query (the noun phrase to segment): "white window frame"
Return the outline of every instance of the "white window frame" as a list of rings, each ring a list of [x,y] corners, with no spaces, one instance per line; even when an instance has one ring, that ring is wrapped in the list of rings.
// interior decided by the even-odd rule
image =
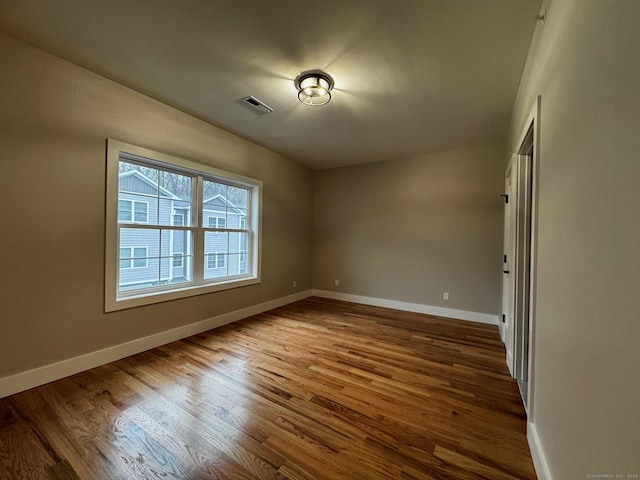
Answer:
[[[109,312],[240,287],[261,283],[261,230],[262,208],[262,182],[254,179],[181,158],[111,139],[107,140],[107,174],[105,232],[105,311]],[[119,271],[119,235],[120,227],[118,221],[119,163],[121,154],[134,158],[153,167],[194,175],[196,179],[197,188],[194,194],[195,203],[192,204],[190,227],[167,227],[190,230],[194,239],[193,266],[193,281],[186,284],[164,285],[138,291],[118,293]],[[248,213],[249,248],[247,273],[219,278],[204,279],[205,264],[204,243],[204,233],[209,227],[203,225],[203,214],[204,210],[202,186],[205,179],[247,189],[249,194]],[[132,204],[132,218],[135,218],[134,208]],[[225,229],[230,232],[236,229]]]

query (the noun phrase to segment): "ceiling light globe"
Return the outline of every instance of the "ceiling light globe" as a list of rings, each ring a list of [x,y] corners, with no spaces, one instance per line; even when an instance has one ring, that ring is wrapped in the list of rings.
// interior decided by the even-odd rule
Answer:
[[[299,76],[295,81],[296,88],[299,90],[298,97],[301,102],[307,105],[314,106],[324,105],[330,101],[331,97],[330,91],[333,87],[333,79],[323,72],[313,71]]]

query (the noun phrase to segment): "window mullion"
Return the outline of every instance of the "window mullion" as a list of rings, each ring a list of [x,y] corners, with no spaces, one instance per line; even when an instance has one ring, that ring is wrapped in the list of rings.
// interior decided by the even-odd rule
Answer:
[[[203,283],[204,279],[204,270],[205,266],[204,249],[203,209],[203,186],[204,182],[202,176],[197,176],[196,180],[195,197],[192,201],[194,205],[192,219],[195,225],[194,240],[193,265],[194,271],[194,281],[196,284]]]

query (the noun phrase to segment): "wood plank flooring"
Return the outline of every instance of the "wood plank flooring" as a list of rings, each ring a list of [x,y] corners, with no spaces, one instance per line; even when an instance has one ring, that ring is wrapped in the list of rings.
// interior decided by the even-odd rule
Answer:
[[[0,400],[0,479],[267,479],[491,479],[536,479],[526,440],[526,420],[515,381],[510,378],[504,360],[504,352],[496,327],[312,297],[265,313]]]

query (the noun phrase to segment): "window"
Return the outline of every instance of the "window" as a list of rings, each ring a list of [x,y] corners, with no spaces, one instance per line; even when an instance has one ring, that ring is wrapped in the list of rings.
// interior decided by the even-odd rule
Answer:
[[[226,228],[226,219],[225,217],[213,216],[209,216],[208,219],[208,226],[212,228],[217,228],[222,229]]]
[[[173,215],[173,225],[176,226],[184,226],[184,215],[182,214],[177,213]]]
[[[149,203],[124,199],[119,199],[118,204],[118,217],[120,222],[125,222],[148,223],[148,215]]]
[[[226,258],[224,254],[220,253],[207,254],[207,268],[211,269],[220,268],[226,268]]]
[[[148,264],[147,257],[148,247],[120,247],[119,251],[120,255],[119,259],[120,269],[141,268],[147,268]]]
[[[245,251],[241,251],[238,259],[239,263],[238,268],[240,273],[246,273],[246,267],[247,269],[246,260],[247,256]]]
[[[115,141],[109,139],[107,153],[107,187],[105,277],[105,311],[112,311],[205,293],[260,283],[260,216],[261,182],[182,159]]]

